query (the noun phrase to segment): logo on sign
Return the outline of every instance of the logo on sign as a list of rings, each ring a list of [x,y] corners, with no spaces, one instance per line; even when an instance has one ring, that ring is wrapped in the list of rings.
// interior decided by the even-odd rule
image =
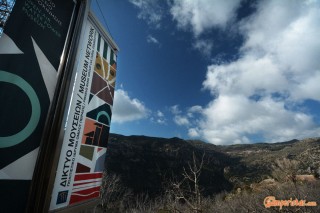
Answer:
[[[56,205],[57,204],[65,203],[67,200],[68,194],[68,190],[64,191],[60,191],[58,194]]]

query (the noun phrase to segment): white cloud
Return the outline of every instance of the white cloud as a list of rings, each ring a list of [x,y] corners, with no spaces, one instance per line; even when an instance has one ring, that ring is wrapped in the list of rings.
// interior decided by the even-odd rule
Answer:
[[[160,3],[156,0],[129,0],[129,2],[130,2],[138,8],[139,8],[138,18],[141,19],[145,20],[149,25],[155,27],[155,28],[159,28],[160,26],[160,22],[163,17],[162,9],[158,3]]]
[[[147,37],[147,41],[148,43],[152,43],[155,44],[160,45],[159,41],[154,37],[152,35],[148,35]]]
[[[241,57],[234,61],[222,64],[214,64],[208,67],[206,78],[202,86],[211,92],[214,98],[202,111],[202,117],[198,123],[199,127],[196,131],[189,128],[189,136],[198,134],[210,142],[216,144],[251,143],[250,136],[261,135],[266,142],[283,141],[298,138],[320,136],[320,128],[314,121],[312,115],[300,110],[298,106],[308,99],[320,101],[320,39],[320,26],[318,22],[320,18],[320,1],[287,1],[258,1],[256,12],[246,19],[238,23],[240,31],[246,40],[239,51]],[[203,32],[198,29],[198,33]]]
[[[287,110],[283,101],[276,101],[270,97],[266,97],[258,101],[250,100],[248,97],[240,95],[221,95],[209,104],[203,113],[205,118],[200,125],[202,136],[210,142],[217,144],[247,143],[250,142],[248,136],[256,134],[260,134],[269,142],[273,142],[287,140],[295,138],[308,137],[308,134],[315,134],[318,128],[313,122],[311,116],[300,112],[295,112]]]
[[[150,120],[152,121],[150,122],[156,123],[161,125],[165,125],[167,124],[167,120],[164,115],[164,113],[159,110],[157,110],[157,113],[156,111],[153,117],[152,116]]]
[[[190,126],[194,126],[198,125],[198,121],[199,121],[194,114],[198,114],[201,115],[203,110],[201,106],[200,105],[196,105],[189,108],[185,111],[180,110],[179,105],[173,105],[175,106],[171,106],[169,109],[173,115],[173,120],[176,125],[180,126],[184,126],[190,128]],[[194,135],[195,132],[192,129],[192,133],[188,134]]]
[[[285,92],[289,85],[284,74],[282,73],[272,57],[267,55],[268,56],[258,57],[251,54],[247,54],[238,60],[228,64],[216,65],[212,65],[208,67],[206,79],[203,84],[205,88],[210,90],[212,94],[233,94],[238,93],[243,94],[250,96],[259,93]]]
[[[161,118],[159,118],[155,121],[159,124],[163,124],[162,125],[166,124],[166,120]]]
[[[293,99],[298,100],[309,98],[310,99],[316,100],[320,100],[320,72],[318,71],[306,78],[304,82],[298,84],[296,87],[292,88],[292,92],[291,94]]]
[[[319,71],[319,62],[320,52],[319,50],[320,42],[318,38],[320,35],[320,28],[318,22],[320,17],[319,10],[319,2],[315,2],[307,4],[308,1],[265,1],[259,5],[259,12],[250,17],[249,21],[245,22],[240,26],[246,39],[246,41],[241,50],[247,54],[262,55],[269,55],[281,70],[281,72],[287,76],[291,76],[293,81],[298,81],[303,80],[315,72]],[[272,10],[272,16],[270,13]]]
[[[193,48],[201,51],[204,55],[209,54],[214,46],[214,42],[204,40],[205,33],[213,28],[223,30],[232,28],[237,29],[243,37],[244,42],[238,53],[239,58],[235,60],[226,62],[220,61],[208,66],[206,78],[203,83],[203,88],[208,89],[214,98],[204,107],[200,106],[188,109],[184,115],[177,104],[169,108],[174,116],[174,122],[178,125],[188,127],[188,136],[193,137],[201,137],[212,143],[220,144],[247,143],[251,142],[251,138],[257,135],[262,136],[265,141],[282,141],[297,138],[320,136],[319,126],[315,123],[312,115],[302,111],[301,106],[305,100],[311,99],[320,102],[320,23],[320,2],[311,0],[263,0],[255,2],[256,12],[236,23],[235,17],[242,0],[215,1],[211,0],[171,0],[169,5],[171,14],[179,28],[191,31],[195,37]],[[159,24],[162,18],[162,10],[152,18],[151,11],[160,7],[155,0],[129,0],[141,10],[139,17],[150,23]]]
[[[139,9],[138,18],[147,22],[151,27],[160,28],[161,22],[166,14],[165,9],[169,8],[172,19],[176,22],[179,29],[189,30],[195,35],[195,40],[192,44],[192,47],[197,50],[206,57],[210,57],[213,46],[213,40],[205,39],[200,38],[203,32],[214,28],[225,29],[228,25],[228,24],[233,22],[237,14],[236,12],[241,4],[241,0],[225,0],[221,1],[215,0],[169,0],[165,1],[149,0],[129,0],[129,2]],[[153,36],[149,35],[146,42],[160,45],[160,42]]]
[[[193,138],[198,137],[200,136],[199,131],[198,129],[194,128],[190,128],[188,131],[188,136]]]
[[[200,105],[196,105],[191,107],[187,110],[189,111],[187,112],[196,113],[202,112],[202,107]]]
[[[213,47],[213,41],[211,40],[207,40],[199,39],[198,41],[197,39],[193,45],[193,48],[199,51],[205,56],[210,58],[211,54]]]
[[[180,108],[179,110],[179,105],[173,105],[175,106],[171,106],[170,109],[171,112],[176,115],[176,114],[180,114],[181,112]]]
[[[157,116],[160,117],[164,117],[164,115],[159,109],[157,112]]]
[[[196,37],[198,36],[206,30],[214,27],[224,29],[229,22],[235,17],[237,8],[240,6],[240,0],[225,0],[221,1],[209,0],[173,0],[171,11],[174,20],[176,20],[179,28],[188,29],[191,27],[192,31]]]
[[[173,120],[174,120],[175,123],[180,126],[188,126],[190,123],[187,117],[178,115],[175,115]]]
[[[133,121],[141,119],[148,117],[149,111],[149,110],[140,100],[133,98],[129,97],[128,93],[122,89],[115,90],[113,110],[112,121],[117,123],[121,123]]]
[[[150,120],[153,124],[154,123],[162,125],[166,125],[167,123],[165,118],[161,118],[151,117]]]
[[[187,110],[187,115],[189,118],[193,118],[195,113],[202,113],[202,109],[203,110],[201,106],[200,105],[196,105],[191,107]]]

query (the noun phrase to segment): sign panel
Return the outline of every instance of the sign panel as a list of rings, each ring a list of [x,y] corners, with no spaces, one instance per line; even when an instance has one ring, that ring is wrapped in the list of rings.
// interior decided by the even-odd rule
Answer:
[[[51,199],[50,210],[62,208],[98,197],[100,192],[100,187],[102,183],[102,176],[107,148],[113,101],[116,72],[116,56],[114,51],[99,31],[95,24],[87,20],[84,37],[84,41],[82,45],[80,57],[76,73],[75,82],[72,91],[71,101],[69,106],[62,147],[61,151]]]
[[[20,212],[24,211],[27,197],[38,153],[41,138],[50,103],[53,97],[57,80],[57,74],[71,19],[75,4],[73,0],[17,0],[7,21],[2,35],[0,39],[0,131],[0,199],[1,211],[6,212]],[[9,210],[5,209],[9,206]]]

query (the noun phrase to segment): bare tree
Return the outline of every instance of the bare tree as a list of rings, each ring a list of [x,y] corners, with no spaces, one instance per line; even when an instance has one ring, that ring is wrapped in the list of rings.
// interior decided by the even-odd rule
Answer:
[[[294,184],[296,180],[296,176],[299,168],[299,161],[287,159],[288,158],[284,158],[282,159],[277,159],[273,165],[271,166],[273,171],[272,172],[272,176],[279,181],[282,182],[288,181],[288,180],[293,182]]]
[[[199,179],[203,167],[204,159],[205,154],[203,154],[200,163],[196,157],[194,152],[192,162],[192,163],[188,162],[188,167],[183,169],[182,175],[183,177],[181,181],[171,181],[171,187],[169,193],[174,199],[174,212],[181,212],[177,207],[181,201],[182,202],[185,203],[192,212],[198,213],[202,212],[202,196],[200,187],[199,183]]]
[[[297,196],[301,195],[300,194],[298,189],[297,184],[296,178],[299,167],[299,161],[287,159],[288,158],[284,158],[282,159],[278,159],[276,160],[274,165],[272,165],[273,170],[272,172],[272,176],[276,179],[281,182],[285,182],[288,181],[293,183],[296,193]]]
[[[121,180],[120,176],[115,174],[110,174],[105,171],[103,175],[102,185],[100,193],[101,203],[102,208],[105,209],[119,209],[123,203],[127,200],[132,196],[132,192],[124,187]]]

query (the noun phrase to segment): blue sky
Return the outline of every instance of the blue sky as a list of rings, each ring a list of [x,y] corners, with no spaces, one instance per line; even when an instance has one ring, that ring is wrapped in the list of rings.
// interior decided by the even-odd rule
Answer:
[[[256,1],[236,0],[223,1],[201,0],[168,0],[164,1],[148,0],[98,0],[111,34],[119,47],[117,80],[111,132],[127,135],[144,135],[162,137],[179,137],[187,139],[199,139],[216,144],[252,143],[259,142],[272,142],[320,136],[320,123],[319,109],[320,103],[320,24],[320,2],[312,0],[281,1],[275,0]],[[92,8],[96,15],[105,26],[105,22],[97,5],[97,0],[92,0]]]

